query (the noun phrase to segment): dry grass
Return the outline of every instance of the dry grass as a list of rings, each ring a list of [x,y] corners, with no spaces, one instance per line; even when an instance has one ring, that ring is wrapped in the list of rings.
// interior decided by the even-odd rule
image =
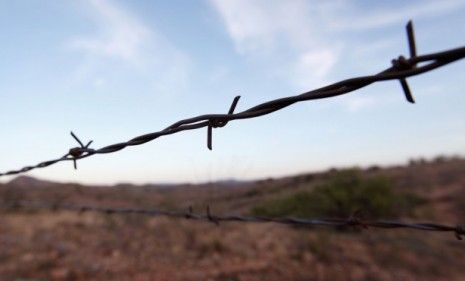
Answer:
[[[104,215],[87,213],[79,214],[68,212],[18,212],[0,213],[0,280],[221,280],[462,280],[465,275],[464,251],[465,245],[450,235],[399,230],[385,231],[372,229],[361,232],[340,232],[327,229],[305,229],[269,224],[250,224],[224,223],[218,227],[213,224],[139,216]],[[331,177],[327,172],[261,182],[241,187],[229,188],[207,185],[199,187],[186,186],[163,190],[145,187],[94,188],[74,185],[33,187],[8,185],[0,188],[0,198],[52,200],[114,206],[158,206],[186,208],[191,205],[201,208],[208,202],[216,212],[247,212],[257,204],[304,190],[312,190],[315,186]],[[465,196],[465,161],[456,159],[442,162],[418,163],[409,166],[365,171],[366,176],[382,174],[393,179],[399,191],[408,189],[428,198],[429,203],[415,212],[418,218],[433,218],[459,223],[464,214]]]

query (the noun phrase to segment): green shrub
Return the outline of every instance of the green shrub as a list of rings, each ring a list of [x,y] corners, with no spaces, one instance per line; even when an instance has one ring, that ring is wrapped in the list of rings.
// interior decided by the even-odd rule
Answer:
[[[423,200],[417,196],[412,194],[397,194],[393,192],[391,183],[387,178],[379,177],[362,178],[360,171],[356,169],[337,171],[332,178],[326,184],[316,187],[313,191],[307,192],[299,192],[288,197],[266,202],[253,208],[252,213],[258,216],[270,216],[275,217],[280,216],[309,217],[321,216],[330,217],[347,217],[355,212],[360,210],[369,218],[391,218],[410,213],[416,205],[423,203]]]

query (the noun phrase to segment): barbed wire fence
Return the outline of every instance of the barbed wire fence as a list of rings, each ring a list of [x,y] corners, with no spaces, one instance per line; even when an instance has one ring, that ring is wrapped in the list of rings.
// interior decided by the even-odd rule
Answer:
[[[391,61],[392,66],[374,75],[364,76],[352,78],[297,95],[276,99],[260,104],[238,113],[233,113],[241,96],[235,97],[227,114],[206,114],[181,120],[160,131],[138,136],[128,141],[110,145],[97,149],[89,148],[93,141],[89,141],[86,145],[71,131],[71,135],[80,146],[69,149],[64,156],[19,169],[0,173],[0,177],[25,173],[33,169],[44,168],[65,161],[73,161],[74,168],[77,169],[77,161],[98,154],[114,153],[129,146],[141,145],[161,137],[185,131],[203,128],[207,127],[207,148],[212,150],[212,132],[214,128],[220,128],[235,120],[255,118],[277,111],[296,103],[313,100],[333,97],[350,93],[374,83],[389,80],[399,80],[406,99],[409,103],[415,103],[413,96],[406,80],[407,78],[425,73],[462,59],[465,57],[465,46],[440,52],[421,55],[417,54],[413,25],[410,20],[406,27],[410,57],[406,58],[402,55]],[[270,222],[290,225],[313,226],[378,228],[389,229],[404,228],[427,231],[454,232],[458,240],[462,240],[461,236],[465,234],[465,228],[459,225],[453,226],[434,223],[411,223],[398,221],[382,220],[365,221],[354,215],[347,218],[338,218],[304,219],[288,217],[279,218],[229,215],[213,215],[208,206],[205,214],[194,213],[191,207],[186,211],[169,211],[156,209],[134,208],[117,208],[62,204],[53,204],[41,202],[27,202],[20,202],[4,203],[2,207],[6,210],[27,209],[64,210],[82,212],[95,212],[111,214],[139,214],[189,219],[197,221],[208,221],[218,224],[223,221],[246,222]]]
[[[426,231],[445,232],[452,232],[458,240],[463,240],[462,236],[465,235],[465,227],[460,225],[453,226],[435,223],[413,223],[390,220],[363,220],[360,216],[358,211],[347,218],[318,218],[306,219],[290,217],[274,217],[252,216],[230,215],[214,215],[208,205],[205,213],[194,213],[192,206],[184,211],[171,211],[152,208],[121,208],[103,207],[86,205],[60,204],[54,204],[39,202],[32,202],[28,201],[24,202],[20,201],[2,205],[4,210],[42,210],[55,211],[60,210],[77,212],[81,213],[88,212],[92,212],[108,214],[132,214],[176,218],[198,221],[206,221],[218,225],[223,222],[262,223],[275,223],[287,225],[312,227],[317,226],[334,227],[338,227],[342,228],[347,227],[366,229],[370,228],[395,229],[403,228]]]

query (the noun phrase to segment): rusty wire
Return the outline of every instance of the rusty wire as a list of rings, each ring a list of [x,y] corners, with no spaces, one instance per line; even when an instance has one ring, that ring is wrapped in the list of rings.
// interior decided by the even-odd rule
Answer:
[[[390,229],[397,229],[402,228],[416,230],[438,232],[452,232],[458,240],[462,240],[465,233],[465,227],[461,225],[452,226],[448,225],[433,223],[414,223],[390,220],[364,220],[356,213],[347,218],[316,218],[310,219],[306,218],[284,217],[243,216],[239,215],[214,215],[208,205],[204,214],[200,213],[194,213],[191,207],[184,211],[172,211],[156,209],[136,208],[118,208],[84,205],[62,204],[56,204],[37,202],[20,201],[1,205],[4,210],[42,210],[55,211],[60,210],[77,212],[81,213],[86,212],[94,212],[108,214],[132,214],[176,218],[198,221],[206,221],[218,225],[223,222],[262,223],[275,223],[287,225],[312,227],[317,226],[340,228],[349,227],[363,229],[373,228]]]
[[[154,140],[160,137],[184,131],[207,127],[207,148],[212,149],[212,129],[223,127],[229,122],[235,120],[259,117],[279,110],[299,102],[332,97],[349,93],[379,81],[394,80],[399,80],[403,90],[406,100],[411,103],[415,102],[407,83],[406,78],[427,72],[464,58],[465,54],[465,46],[440,52],[417,56],[412,22],[410,20],[406,26],[410,57],[400,56],[392,61],[392,66],[375,75],[352,78],[297,95],[281,98],[263,103],[238,113],[233,113],[241,96],[238,96],[234,99],[227,114],[207,114],[181,120],[160,131],[150,133],[136,137],[128,141],[110,145],[97,149],[90,148],[91,141],[85,145],[71,132],[74,139],[79,143],[79,147],[72,148],[63,156],[53,160],[45,161],[33,166],[26,166],[20,169],[0,173],[1,176],[20,174],[38,168],[44,168],[62,161],[73,161],[76,169],[76,161],[93,155],[111,153],[121,150],[129,146],[140,145]]]

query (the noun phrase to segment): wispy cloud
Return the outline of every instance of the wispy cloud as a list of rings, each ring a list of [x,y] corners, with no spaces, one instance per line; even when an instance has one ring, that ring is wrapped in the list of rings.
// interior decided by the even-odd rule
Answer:
[[[304,89],[309,86],[316,87],[326,83],[328,83],[327,78],[328,73],[332,70],[333,66],[336,64],[338,55],[338,50],[334,49],[333,50],[327,49],[313,49],[300,55],[295,65],[294,76],[293,81],[298,85]]]
[[[235,42],[238,51],[242,53],[253,52],[262,52],[275,47],[279,43],[279,39],[284,38],[288,40],[292,40],[291,44],[295,44],[303,37],[308,37],[309,30],[305,28],[305,23],[303,11],[305,10],[305,2],[301,1],[291,1],[287,2],[281,1],[242,0],[234,1],[230,1],[212,0],[211,2],[220,14],[230,35]]]
[[[118,58],[129,61],[134,61],[140,58],[143,52],[144,45],[149,44],[153,39],[154,35],[152,31],[134,16],[123,10],[107,0],[90,0],[85,2],[91,9],[92,20],[96,23],[98,30],[96,34],[78,36],[70,40],[70,46],[79,50],[87,52],[91,54]]]
[[[95,67],[112,64],[117,60],[126,64],[131,67],[135,67],[139,70],[153,73],[152,77],[156,77],[158,87],[163,88],[165,84],[183,84],[188,76],[189,60],[188,56],[171,44],[167,38],[153,27],[146,24],[138,17],[127,9],[120,6],[113,0],[83,0],[83,6],[84,16],[88,17],[95,25],[95,32],[74,36],[68,40],[67,45],[71,50],[79,52],[85,56],[86,60],[77,70],[77,75],[81,78],[87,76]],[[106,81],[101,76],[95,81]],[[120,68],[121,63],[117,63]]]
[[[299,88],[314,87],[322,83],[330,72],[337,61],[338,55],[338,46],[326,44],[319,35],[318,14],[312,16],[312,9],[318,9],[318,5],[311,6],[308,1],[296,0],[285,1],[267,0],[210,0],[211,3],[220,16],[239,53],[261,59],[266,62],[285,70],[288,79]],[[278,56],[286,58],[286,62],[283,66],[283,60],[273,60]]]

